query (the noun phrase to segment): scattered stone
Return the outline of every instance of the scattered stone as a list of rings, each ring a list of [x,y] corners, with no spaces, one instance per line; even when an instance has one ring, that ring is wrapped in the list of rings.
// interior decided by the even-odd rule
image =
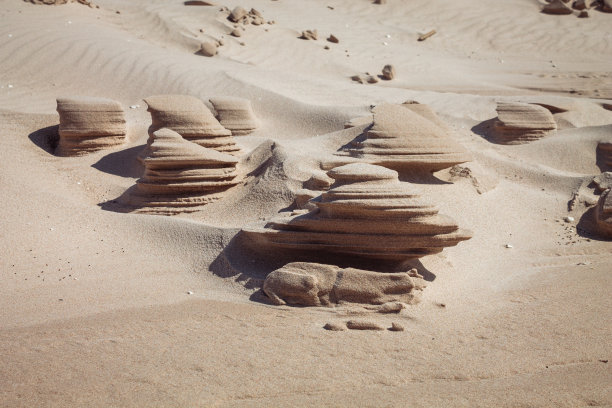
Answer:
[[[192,0],[190,1],[186,1],[185,0],[184,5],[189,6],[213,6],[216,4],[207,1],[199,0]]]
[[[317,30],[306,30],[301,33],[300,39],[311,40],[317,40],[318,37]]]
[[[573,8],[577,10],[585,10],[591,8],[598,3],[598,0],[576,0],[573,4]]]
[[[243,8],[239,6],[236,6],[232,11],[228,17],[228,21],[229,20],[236,23],[241,21],[247,17],[247,11]]]
[[[564,220],[566,223],[570,223],[575,221],[574,217],[570,216],[566,216],[565,218],[564,216]]]
[[[192,295],[195,293],[192,291],[188,291],[187,293],[188,295]]]
[[[423,41],[434,35],[437,31],[435,29],[419,36],[418,39],[419,42]]]
[[[328,41],[332,43],[339,43],[339,39],[335,36],[333,34],[329,34],[331,35],[327,38],[327,42]]]
[[[331,331],[345,331],[346,329],[346,325],[344,324],[332,322],[328,322],[322,327],[325,329]]]
[[[208,42],[203,42],[201,45],[200,54],[207,57],[211,57],[217,54],[218,50],[217,44],[215,42],[207,41]]]
[[[380,331],[384,330],[384,327],[377,323],[369,321],[355,320],[351,320],[346,323],[347,328],[353,330],[371,330]]]
[[[140,107],[140,105],[130,105],[129,108],[132,109],[136,109]]]
[[[394,79],[395,75],[395,68],[391,65],[386,65],[383,67],[382,74],[382,79],[386,80],[390,80]]]
[[[398,313],[405,308],[405,304],[404,304],[400,302],[387,302],[380,306],[377,310],[378,313],[386,314],[393,313]]]
[[[330,50],[330,47],[327,45],[325,45],[324,48],[326,50]]]
[[[387,2],[387,0],[374,0],[373,4],[380,4],[378,5],[386,4]]]
[[[404,326],[398,323],[394,322],[392,322],[392,326],[388,329],[391,331],[403,331],[405,330]]]
[[[230,34],[231,35],[235,37],[241,37],[243,32],[240,28],[234,28]]]
[[[552,0],[551,2],[543,6],[542,12],[546,14],[563,15],[572,14],[572,10],[569,5],[565,4],[562,0]]]
[[[513,245],[511,244],[507,244],[506,243],[505,248],[509,248],[509,249],[513,248]]]
[[[580,11],[580,12],[578,16],[580,18],[588,18],[589,16],[589,14],[587,10],[584,10]]]

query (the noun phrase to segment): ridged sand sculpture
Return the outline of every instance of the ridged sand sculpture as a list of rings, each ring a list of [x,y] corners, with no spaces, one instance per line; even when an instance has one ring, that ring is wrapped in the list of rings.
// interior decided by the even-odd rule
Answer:
[[[344,302],[367,304],[382,304],[390,302],[399,302],[411,304],[417,303],[420,299],[420,294],[425,285],[422,276],[418,275],[415,268],[408,272],[392,273],[381,273],[349,268],[344,269],[336,266],[316,263],[294,262],[286,265],[270,273],[264,281],[263,289],[273,303],[279,305],[290,304],[306,306],[328,306]]]
[[[220,124],[208,108],[200,99],[186,95],[158,95],[144,99],[152,118],[152,124],[149,130],[149,136],[148,145],[152,143],[152,135],[157,129],[167,128],[179,133],[182,137],[203,147],[213,149],[221,152],[237,155],[240,150],[233,140],[231,132]]]
[[[530,142],[544,137],[556,131],[557,125],[551,112],[540,105],[515,102],[498,102],[497,107],[498,117],[494,124],[494,138],[497,143],[506,144],[521,144]]]
[[[127,129],[124,111],[120,103],[109,99],[92,97],[57,98],[57,110],[60,119],[59,130],[59,139],[56,154],[64,156],[81,155],[122,144],[126,138]]]
[[[302,215],[279,215],[263,225],[254,225],[243,230],[245,234],[255,240],[272,246],[294,250],[303,250],[362,257],[376,260],[403,261],[441,252],[445,247],[452,246],[471,237],[471,232],[459,229],[452,218],[439,214],[436,206],[423,202],[417,192],[411,191],[409,184],[400,182],[396,171],[379,166],[362,163],[354,163],[337,167],[327,173],[335,180],[329,191],[322,193],[319,200],[313,200],[316,209]]]
[[[230,130],[233,135],[245,135],[250,133],[259,127],[259,122],[254,113],[252,107],[251,102],[247,99],[232,97],[217,97],[209,99],[217,113],[217,118],[222,126]]]
[[[612,239],[612,190],[608,189],[602,193],[598,202],[595,208],[595,218],[597,229],[598,234],[603,237]]]
[[[374,107],[373,112],[373,123],[364,134],[336,153],[337,155],[353,157],[365,162],[399,170],[408,169],[417,169],[431,172],[436,171],[471,160],[471,155],[448,135],[448,129],[429,119],[420,112],[413,111],[420,108],[401,105],[385,104]],[[435,117],[434,111],[428,110]]]
[[[135,190],[130,199],[133,206],[142,207],[144,212],[169,213],[194,211],[190,207],[203,205],[219,199],[226,190],[239,183],[236,171],[238,159],[234,156],[201,146],[186,140],[179,134],[172,130],[165,128],[153,132],[153,140],[150,146],[149,152],[143,160],[145,168],[143,176],[137,181]]]

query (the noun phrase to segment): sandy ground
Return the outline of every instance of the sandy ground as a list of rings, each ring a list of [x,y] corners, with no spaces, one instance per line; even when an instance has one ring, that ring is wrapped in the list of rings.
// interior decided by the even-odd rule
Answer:
[[[1,191],[0,406],[384,406],[547,407],[612,406],[611,243],[588,233],[589,215],[582,201],[569,211],[571,196],[594,197],[589,181],[601,171],[595,156],[597,141],[612,141],[612,113],[601,105],[612,102],[612,15],[592,10],[588,19],[541,14],[538,0],[420,0],[374,5],[369,0],[225,1],[215,7],[188,7],[175,0],[98,0],[99,9],[81,5],[39,6],[15,0],[0,1],[0,185]],[[382,316],[356,308],[298,308],[270,306],[258,290],[265,273],[284,261],[281,253],[249,253],[236,236],[242,226],[290,206],[295,190],[315,171],[317,157],[330,154],[354,136],[342,129],[345,121],[368,113],[370,105],[407,100],[429,104],[453,131],[453,135],[475,158],[467,164],[476,180],[416,184],[418,190],[475,235],[471,240],[420,261],[429,281],[421,303],[395,316]],[[235,138],[244,151],[242,168],[248,181],[199,213],[168,217],[121,212],[114,203],[143,171],[135,159],[146,140],[150,117],[141,98],[162,93],[190,94],[204,99],[221,94],[249,98],[263,126],[250,135]],[[87,95],[113,98],[125,105],[130,127],[127,145],[79,157],[54,157],[45,141],[50,127],[58,124],[54,98],[65,95]],[[541,102],[570,108],[557,116],[558,134],[526,145],[502,147],[482,137],[482,123],[494,118],[497,100]],[[242,38],[233,38],[220,5],[254,7],[275,24],[248,27]],[[357,317],[405,325],[405,332],[325,331],[322,325]],[[353,74],[378,72],[389,62],[398,70],[396,80],[365,86],[349,80]],[[223,38],[226,43],[214,58],[195,55],[202,40]],[[318,29],[319,41],[297,40],[304,29]],[[424,42],[416,42],[418,35],[434,28],[439,32]],[[331,32],[340,39],[339,45],[324,41]]]

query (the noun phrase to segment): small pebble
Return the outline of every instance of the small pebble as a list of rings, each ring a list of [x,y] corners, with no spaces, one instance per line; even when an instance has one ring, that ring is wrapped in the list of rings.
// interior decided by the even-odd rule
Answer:
[[[132,105],[128,107],[131,109],[136,109],[140,107],[140,105]]]
[[[567,215],[564,219],[564,221],[568,223],[573,222],[575,221],[574,217],[568,216]]]
[[[346,326],[342,324],[338,323],[327,322],[323,327],[325,329],[331,331],[342,331],[346,330]]]
[[[506,243],[505,248],[513,248],[513,245],[509,244],[507,244]]]
[[[391,331],[403,331],[405,330],[404,326],[398,323],[393,322],[391,327],[388,329]]]
[[[187,293],[188,295],[192,295],[195,293],[192,291],[188,291]]]

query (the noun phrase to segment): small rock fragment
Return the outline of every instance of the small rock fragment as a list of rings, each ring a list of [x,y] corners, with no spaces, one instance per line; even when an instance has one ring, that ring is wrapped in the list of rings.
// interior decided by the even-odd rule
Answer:
[[[386,0],[374,0],[373,4],[386,4]]]
[[[564,221],[568,223],[573,222],[575,221],[574,217],[569,216],[565,216],[567,217],[564,217]]]
[[[200,51],[201,54],[208,57],[211,57],[217,54],[217,52],[218,52],[216,43],[212,42],[208,41],[210,42],[206,42],[202,43]]]
[[[331,35],[327,38],[327,41],[334,43],[339,43],[339,39],[335,36],[333,34],[329,34]]]
[[[388,329],[391,331],[403,331],[405,330],[404,326],[398,323],[394,322],[393,322],[391,327]]]
[[[368,321],[355,320],[351,320],[346,323],[347,328],[348,328],[352,330],[378,330],[376,331],[384,330],[384,327],[383,327],[377,323]]]
[[[405,304],[404,304],[400,302],[388,302],[381,305],[380,305],[377,311],[379,313],[398,313],[405,308]]]
[[[232,11],[228,17],[229,20],[233,22],[239,22],[244,19],[247,15],[247,11],[243,8],[239,6],[236,6]]]
[[[242,30],[238,28],[236,28],[229,34],[235,37],[241,37],[242,35]]]
[[[342,331],[346,330],[346,326],[340,323],[330,322],[329,322],[325,324],[323,328],[330,331]]]
[[[578,16],[580,18],[588,18],[589,16],[589,14],[587,10],[584,10],[580,11],[580,12]]]
[[[192,291],[188,291],[187,293],[188,295],[192,295],[195,293]]]
[[[419,36],[418,39],[419,42],[427,39],[437,33],[435,29]]]
[[[513,245],[509,244],[507,244],[506,243],[505,248],[513,248]]]
[[[393,66],[391,65],[385,65],[382,71],[382,79],[386,80],[390,80],[394,79],[395,75],[395,70]]]
[[[318,37],[317,30],[306,30],[301,33],[300,39],[311,40],[317,40]]]

